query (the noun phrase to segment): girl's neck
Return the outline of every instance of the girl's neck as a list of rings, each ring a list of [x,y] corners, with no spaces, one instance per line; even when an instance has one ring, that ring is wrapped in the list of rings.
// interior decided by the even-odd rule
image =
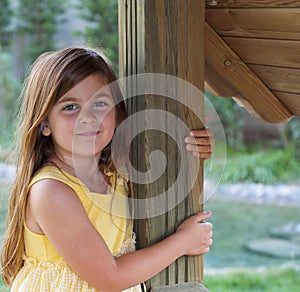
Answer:
[[[104,173],[100,171],[95,157],[91,158],[83,158],[79,157],[73,158],[62,160],[58,158],[54,158],[50,160],[50,163],[55,165],[64,171],[68,172],[73,176],[77,178],[81,181],[87,186],[90,191],[99,193],[103,194],[107,193],[109,184],[109,179]]]

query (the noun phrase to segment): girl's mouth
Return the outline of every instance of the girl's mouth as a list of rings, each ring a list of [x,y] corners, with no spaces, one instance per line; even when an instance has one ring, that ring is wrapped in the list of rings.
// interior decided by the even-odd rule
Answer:
[[[79,136],[90,137],[98,135],[98,134],[102,132],[100,131],[91,131],[89,132],[84,132],[77,134]]]

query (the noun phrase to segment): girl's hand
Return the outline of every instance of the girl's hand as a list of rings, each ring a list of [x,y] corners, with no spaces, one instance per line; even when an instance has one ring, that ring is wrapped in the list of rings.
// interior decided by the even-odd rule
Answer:
[[[190,132],[190,136],[185,137],[186,149],[191,152],[192,152],[193,155],[198,158],[207,159],[211,157],[213,149],[214,141],[213,136],[213,132],[209,129],[205,128],[201,130],[194,130]]]
[[[211,216],[211,212],[204,212],[202,213],[198,213],[186,219],[177,229],[175,235],[179,235],[183,238],[180,239],[184,249],[183,253],[186,255],[199,255],[203,254],[208,253],[213,242],[212,237],[213,233],[212,231],[213,225],[208,222],[203,221]]]

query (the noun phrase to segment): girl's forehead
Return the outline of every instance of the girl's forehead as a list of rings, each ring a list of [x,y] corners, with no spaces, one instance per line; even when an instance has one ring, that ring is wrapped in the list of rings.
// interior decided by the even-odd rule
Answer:
[[[67,99],[74,98],[81,98],[86,100],[95,97],[112,97],[112,92],[110,88],[110,85],[106,78],[99,74],[94,74],[85,78],[79,82],[58,99],[58,102],[60,102]]]

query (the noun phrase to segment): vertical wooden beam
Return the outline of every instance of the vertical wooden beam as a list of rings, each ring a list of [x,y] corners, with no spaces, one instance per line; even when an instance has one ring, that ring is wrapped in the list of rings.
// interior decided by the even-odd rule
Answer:
[[[120,77],[143,73],[157,73],[175,76],[189,82],[203,93],[204,89],[204,19],[205,1],[193,0],[119,0],[119,17]],[[133,163],[138,171],[146,171],[152,167],[149,161],[149,156],[152,151],[158,149],[165,153],[168,163],[165,172],[157,181],[147,184],[134,184],[134,194],[140,199],[152,198],[169,189],[173,186],[177,178],[182,157],[175,142],[183,142],[183,136],[190,134],[178,128],[174,129],[174,125],[163,116],[159,122],[164,127],[164,131],[146,131],[137,136],[133,142]],[[198,177],[188,196],[165,214],[161,214],[155,217],[141,218],[135,221],[135,229],[137,236],[138,248],[146,247],[164,238],[175,231],[177,226],[188,216],[203,209],[202,199],[203,175],[203,167],[202,162],[200,169],[195,166],[198,162],[190,167],[190,172],[197,171]],[[146,286],[154,291],[206,291],[203,285],[203,257],[183,257],[149,281]],[[188,88],[185,92],[184,97],[180,96],[180,103],[167,97],[170,89],[166,87],[164,96],[148,95],[131,98],[128,102],[129,116],[141,110],[158,109],[175,115],[185,123],[189,129],[203,128],[202,118],[194,114],[186,105],[191,105]],[[185,184],[178,184],[171,195],[166,198],[165,206],[172,206],[186,190]],[[195,105],[203,112],[204,100],[201,94]],[[149,214],[146,203],[139,212],[143,214]],[[188,161],[192,164],[195,158],[189,157]],[[152,122],[150,117],[146,124]],[[173,138],[169,137],[172,132]]]

